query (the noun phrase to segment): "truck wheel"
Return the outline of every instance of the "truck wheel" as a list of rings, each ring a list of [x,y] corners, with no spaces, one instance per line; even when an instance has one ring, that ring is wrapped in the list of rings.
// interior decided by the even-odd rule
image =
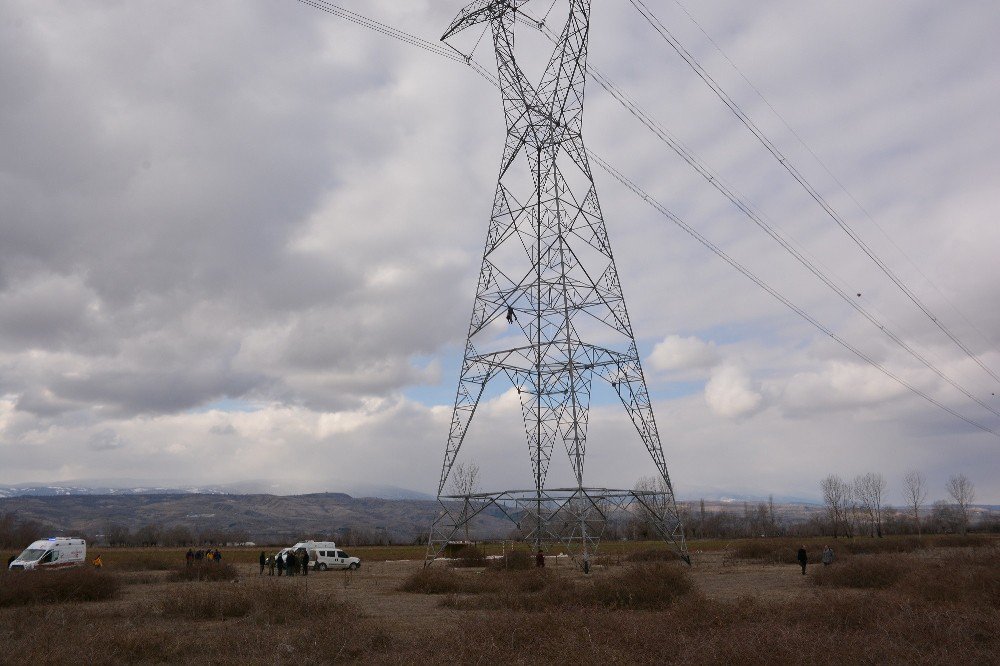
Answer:
[[[319,564],[318,565],[318,570],[321,571],[327,571],[328,567],[325,563],[321,563]]]
[[[353,571],[354,570],[358,569],[360,565],[357,563],[352,563],[349,565],[349,569]]]

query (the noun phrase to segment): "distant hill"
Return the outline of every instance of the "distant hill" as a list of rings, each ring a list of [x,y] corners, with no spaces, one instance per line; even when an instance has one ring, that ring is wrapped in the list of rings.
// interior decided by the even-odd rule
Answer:
[[[192,486],[123,479],[106,480],[84,480],[53,483],[28,483],[13,485],[0,485],[0,498],[23,496],[106,495],[169,494],[255,494],[298,495],[320,490],[341,492],[356,497],[373,497],[385,499],[409,499],[434,500],[432,495],[397,486],[353,483],[333,481],[325,488],[304,489],[293,483],[255,480],[200,486]]]
[[[19,520],[33,520],[43,524],[54,534],[100,535],[113,525],[126,527],[132,532],[151,524],[167,529],[177,526],[185,527],[195,535],[220,534],[240,535],[253,541],[278,543],[306,538],[336,538],[352,531],[385,538],[395,542],[409,542],[426,533],[439,508],[435,500],[390,500],[378,498],[355,498],[341,492],[288,496],[261,494],[240,495],[226,494],[198,494],[173,492],[161,494],[140,493],[107,495],[73,494],[38,496],[17,496],[0,499],[0,513],[13,513]],[[498,513],[484,512],[477,522],[477,531],[483,536],[506,535],[514,526]]]

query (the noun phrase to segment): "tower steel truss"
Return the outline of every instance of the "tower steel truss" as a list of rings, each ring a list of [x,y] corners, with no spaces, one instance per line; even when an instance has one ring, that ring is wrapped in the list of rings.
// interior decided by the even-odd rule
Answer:
[[[552,542],[564,543],[575,557],[589,558],[613,513],[642,512],[658,534],[687,559],[684,536],[635,341],[582,137],[582,122],[591,0],[568,0],[568,15],[537,86],[530,82],[515,57],[515,26],[526,19],[521,7],[531,0],[477,0],[463,9],[445,32],[443,40],[482,23],[492,31],[507,131],[496,192],[437,495],[442,509],[429,534],[428,562],[483,510],[499,511],[519,525],[522,535],[540,550]],[[519,394],[534,482],[534,489],[446,496],[445,488],[487,383],[502,376],[511,382]],[[586,487],[583,479],[591,393],[595,381],[608,383],[620,399],[662,479],[656,492]],[[551,489],[546,486],[550,462],[559,442],[568,455],[575,487]]]

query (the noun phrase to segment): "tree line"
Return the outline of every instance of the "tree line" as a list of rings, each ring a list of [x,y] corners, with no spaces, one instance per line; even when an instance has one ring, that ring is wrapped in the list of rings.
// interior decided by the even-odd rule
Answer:
[[[903,484],[906,509],[900,510],[885,505],[886,481],[881,473],[869,473],[858,475],[851,483],[834,474],[822,479],[821,486],[826,514],[825,532],[836,538],[840,536],[852,537],[859,533],[881,538],[890,525],[892,533],[955,532],[966,534],[973,525],[972,507],[976,496],[974,484],[963,474],[952,475],[944,488],[952,501],[936,500],[927,511],[928,485],[921,472],[911,471],[904,476]],[[986,529],[995,530],[995,523],[987,521]]]

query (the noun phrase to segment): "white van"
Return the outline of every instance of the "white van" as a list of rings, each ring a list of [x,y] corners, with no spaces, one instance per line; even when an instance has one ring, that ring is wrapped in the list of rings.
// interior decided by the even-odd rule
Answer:
[[[314,569],[325,571],[329,569],[344,569],[357,570],[361,565],[361,560],[356,557],[352,557],[336,546],[335,542],[313,541],[303,541],[282,552],[289,550],[297,551],[304,549],[308,552],[311,563]]]
[[[86,541],[81,538],[52,537],[35,541],[14,560],[10,563],[9,570],[52,569],[85,564],[86,560]]]

